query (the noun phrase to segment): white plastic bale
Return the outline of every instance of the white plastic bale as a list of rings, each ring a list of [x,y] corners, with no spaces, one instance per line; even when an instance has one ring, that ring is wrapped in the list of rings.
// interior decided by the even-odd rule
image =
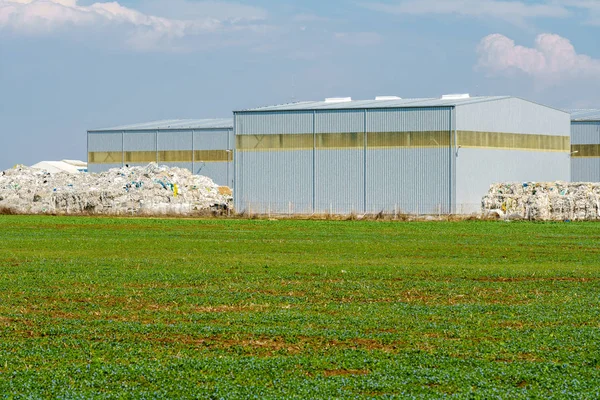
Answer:
[[[510,216],[531,220],[554,221],[566,220],[581,221],[600,220],[600,183],[570,183],[558,181],[554,182],[499,183],[491,186],[489,192],[482,200],[482,210],[483,214],[496,213],[506,218]]]
[[[145,167],[126,167],[95,174],[49,173],[45,171],[21,166],[0,173],[0,208],[7,208],[17,213],[32,214],[55,214],[152,215],[187,215],[220,207],[228,207],[232,200],[230,196],[221,195],[216,184],[210,178],[194,175],[187,169],[164,167],[153,163]],[[175,193],[176,186],[178,191],[177,197]]]

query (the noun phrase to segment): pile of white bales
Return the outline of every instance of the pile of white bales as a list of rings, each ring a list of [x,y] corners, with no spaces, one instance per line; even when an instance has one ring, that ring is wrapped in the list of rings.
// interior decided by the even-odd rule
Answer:
[[[488,193],[482,200],[482,210],[484,214],[496,214],[507,219],[520,219],[546,221],[587,221],[600,219],[600,183],[569,183],[560,181],[539,183],[535,182],[517,183],[501,183],[492,185]]]
[[[0,209],[16,214],[63,214],[74,215],[81,214],[104,215],[174,215],[189,216],[204,213],[211,210],[226,210],[231,204],[231,192],[219,187],[209,178],[192,174],[188,169],[164,167],[153,163],[145,167],[125,167],[96,174],[59,172],[53,173],[23,166],[0,172]]]

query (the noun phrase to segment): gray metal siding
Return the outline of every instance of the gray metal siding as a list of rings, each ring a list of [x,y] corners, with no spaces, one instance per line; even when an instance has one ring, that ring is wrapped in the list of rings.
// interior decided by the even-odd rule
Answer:
[[[453,109],[449,108],[405,108],[402,109],[367,110],[368,120],[367,130],[370,132],[392,132],[396,131],[405,132],[414,132],[431,131],[450,130],[449,120],[449,112]]]
[[[451,148],[371,148],[367,149],[367,211],[373,213],[384,212],[388,213],[399,212],[418,214],[449,213],[453,196]],[[447,131],[449,138],[452,134],[451,109],[433,108],[427,109],[378,110],[369,110],[367,114],[367,132],[400,132]],[[368,147],[370,142],[367,137]]]
[[[156,132],[125,132],[124,137],[124,151],[149,151],[156,150]]]
[[[472,149],[460,148],[458,152],[456,176],[457,184],[456,194],[457,198],[456,213],[473,213],[481,211],[481,201],[484,195],[488,193],[490,187],[493,183],[508,182],[526,182],[568,181],[570,177],[570,158],[568,153],[558,152],[522,151],[492,149]]]
[[[315,113],[315,133],[326,135],[320,136],[326,141],[328,136],[338,133],[344,134],[339,145],[346,146],[361,145],[360,149],[328,149],[322,148],[318,140],[316,144],[315,161],[315,213],[323,213],[346,214],[364,211],[364,147],[365,115],[363,110],[320,111]]]
[[[313,200],[313,150],[299,150],[297,151],[250,152],[236,152],[236,178],[234,194],[236,211],[241,212],[272,213],[295,213],[304,214],[312,212]]]
[[[571,178],[573,182],[600,182],[600,158],[572,158],[571,161],[572,174]]]
[[[489,102],[483,102],[457,106],[456,110],[456,126],[457,130],[492,132],[568,136],[570,131],[570,114],[517,98],[507,98]]]
[[[235,171],[234,196],[236,209],[240,212],[245,211],[261,213],[273,212],[278,213],[311,213],[313,208],[313,178],[314,152],[310,150],[296,150],[292,151],[236,151],[234,159]],[[241,113],[234,115],[235,136],[252,135],[299,134],[313,133],[314,116],[312,112],[285,112],[283,113]]]
[[[305,112],[280,112],[258,113],[240,113],[235,121],[236,135],[245,135],[260,134],[264,135],[271,134],[301,134],[313,132],[313,112],[307,111]]]
[[[425,108],[419,109],[375,110],[335,110],[307,112],[257,113],[235,113],[235,127],[237,135],[305,134],[314,133],[315,149],[236,151],[236,171],[235,204],[238,211],[285,213],[329,213],[341,214],[386,211],[430,213],[450,213],[453,196],[453,171],[451,146],[440,147],[437,143],[429,143],[421,148],[369,148],[368,132],[416,132],[439,131],[447,132],[446,140],[450,141],[452,130],[451,108]],[[328,135],[345,134],[330,140],[335,143],[320,149],[319,140],[329,141]],[[339,142],[340,148],[334,146]]]
[[[88,133],[88,151],[103,152],[107,152],[122,151],[122,138],[123,140],[122,133]]]
[[[580,157],[576,154],[573,154],[571,160],[571,180],[574,182],[600,182],[600,157]],[[589,145],[600,144],[600,121],[592,121],[588,122],[573,122],[572,126],[571,141],[572,145]]]
[[[600,144],[600,122],[573,122],[571,126],[571,145],[588,144]]]
[[[232,131],[217,130],[213,130],[209,131],[194,131],[194,150],[221,150],[232,149],[233,143],[230,138],[231,138]]]
[[[190,150],[192,149],[192,131],[158,131],[158,151],[165,150],[165,151],[172,150],[179,151]]]

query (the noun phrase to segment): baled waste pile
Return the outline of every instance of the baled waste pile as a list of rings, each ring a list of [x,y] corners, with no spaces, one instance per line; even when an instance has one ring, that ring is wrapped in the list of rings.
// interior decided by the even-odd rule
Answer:
[[[192,215],[210,210],[223,210],[229,207],[231,200],[230,193],[217,185],[209,178],[192,174],[189,170],[149,164],[145,167],[124,167],[97,174],[80,173],[76,174],[62,172],[56,173],[20,166],[0,173],[0,207],[15,213],[32,214],[87,214],[110,215]]]
[[[502,217],[512,219],[522,219],[547,221],[554,220],[565,220],[582,221],[584,220],[600,220],[600,183],[578,183],[556,182],[541,183],[530,182],[526,183],[502,183],[492,185],[488,193],[482,200],[482,208],[484,214],[496,213]]]

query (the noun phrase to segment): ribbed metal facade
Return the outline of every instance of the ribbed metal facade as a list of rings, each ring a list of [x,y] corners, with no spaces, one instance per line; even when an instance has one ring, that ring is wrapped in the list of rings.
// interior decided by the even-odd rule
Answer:
[[[600,121],[573,121],[571,129],[572,147],[571,170],[571,180],[574,182],[600,182]],[[594,118],[600,118],[600,113]]]
[[[570,178],[570,147],[569,143],[570,127],[570,115],[565,112],[546,107],[517,98],[506,98],[497,100],[456,106],[457,147],[456,156],[456,212],[461,214],[477,212],[481,209],[481,197],[487,193],[491,184],[501,182],[538,182],[562,180],[567,182]]]
[[[382,101],[354,101],[346,103],[308,102],[234,112],[234,127],[236,138],[234,203],[238,211],[257,213],[321,214],[380,213],[448,214],[478,212],[481,206],[481,199],[494,182],[568,180],[570,175],[570,118],[568,113],[512,97],[452,99],[422,99]]]
[[[449,213],[453,199],[451,146],[452,124],[452,107],[405,109],[326,110],[252,113],[235,113],[235,126],[237,139],[235,200],[237,210],[264,213],[330,213],[335,214],[392,212],[421,213]]]
[[[220,127],[225,124],[226,120],[217,120],[216,128],[212,128],[209,120],[194,120],[192,124],[179,121],[167,121],[174,126],[183,126],[183,128],[172,128],[160,125],[161,129],[151,129],[158,125],[152,123],[126,126],[120,131],[114,129],[88,131],[88,171],[97,173],[126,165],[135,166],[144,166],[151,162],[156,162],[160,165],[164,165],[189,169],[193,173],[208,176],[219,185],[233,187],[234,137],[232,120],[229,128]],[[205,127],[201,129],[193,128],[194,124]]]

